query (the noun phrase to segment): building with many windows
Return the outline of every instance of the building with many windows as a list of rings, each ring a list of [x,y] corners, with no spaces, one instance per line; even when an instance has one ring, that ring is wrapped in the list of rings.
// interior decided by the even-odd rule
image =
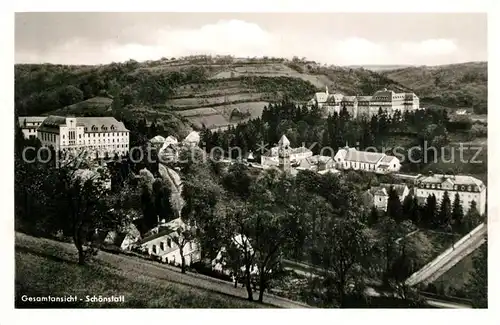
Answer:
[[[438,205],[441,202],[445,192],[447,192],[451,202],[453,203],[456,194],[458,193],[464,213],[466,213],[469,209],[472,201],[475,201],[477,206],[478,211],[482,216],[486,211],[486,186],[482,181],[472,176],[460,175],[431,174],[427,176],[420,176],[416,182],[416,195],[419,200],[423,201],[430,195],[435,195]]]
[[[376,92],[371,96],[345,96],[339,93],[330,94],[327,86],[324,92],[315,93],[314,97],[308,102],[308,106],[316,105],[323,111],[323,115],[327,116],[335,112],[340,113],[344,106],[351,116],[355,117],[362,116],[366,116],[370,117],[377,114],[381,108],[391,115],[397,110],[402,112],[416,110],[420,108],[419,99],[414,93],[395,93],[394,91],[383,89]]]
[[[23,134],[26,139],[31,138],[36,138],[37,136],[37,130],[38,128],[47,117],[29,116],[20,116],[22,117],[18,117],[18,123],[21,129]]]
[[[100,157],[111,156],[115,154],[123,155],[129,151],[129,130],[125,128],[124,124],[118,121],[113,117],[72,117],[48,116],[43,122],[37,130],[37,136],[43,146],[51,146],[57,151],[67,152],[78,151],[85,149],[95,154]]]
[[[397,157],[375,152],[358,151],[356,148],[350,148],[347,146],[337,152],[334,158],[338,169],[349,170],[349,169],[356,170],[361,170],[380,174],[384,174],[399,171],[401,165],[399,160]]]

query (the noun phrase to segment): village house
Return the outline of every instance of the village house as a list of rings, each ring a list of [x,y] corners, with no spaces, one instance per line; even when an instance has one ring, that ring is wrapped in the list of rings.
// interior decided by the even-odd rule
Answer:
[[[374,206],[379,210],[386,211],[389,197],[389,194],[391,187],[395,190],[398,195],[400,201],[403,202],[405,198],[409,195],[410,191],[408,187],[404,184],[381,184],[378,186],[371,187],[369,191],[373,198],[373,202],[372,206]]]
[[[18,117],[18,123],[21,129],[23,134],[26,139],[33,139],[37,137],[37,130],[38,128],[47,117],[29,116],[20,116],[22,117]]]
[[[335,169],[336,164],[334,159],[329,156],[315,155],[301,160],[296,168],[298,170],[309,170],[317,172],[322,174],[331,171],[334,173],[340,172]]]
[[[340,149],[334,157],[338,169],[349,170],[349,169],[366,171],[380,174],[384,174],[399,171],[401,165],[399,159],[393,156],[387,155],[383,153],[359,151],[355,148],[349,148],[346,144],[346,147]]]
[[[198,132],[194,131],[193,131],[189,133],[183,141],[183,143],[184,145],[192,147],[193,146],[198,146],[198,145],[200,141],[200,136]]]
[[[482,181],[472,176],[458,175],[432,174],[432,173],[426,176],[423,175],[418,178],[416,182],[416,197],[423,202],[430,195],[435,195],[438,205],[441,202],[445,192],[447,192],[451,202],[453,203],[456,194],[458,193],[464,213],[466,213],[469,209],[472,201],[475,201],[477,206],[478,211],[482,216],[486,211],[486,186]]]
[[[175,239],[178,235],[177,231],[180,227],[182,229],[188,227],[180,218],[178,218],[166,223],[162,222],[159,226],[153,229],[142,240],[136,244],[139,250],[149,255],[157,257],[164,263],[168,263],[176,265],[181,265],[181,254],[179,246],[175,243]],[[187,243],[183,248],[183,253],[185,260],[185,264],[188,266],[195,262],[199,261],[201,257],[201,251],[199,245],[195,239]]]
[[[112,157],[116,154],[123,155],[129,151],[129,130],[125,128],[124,124],[118,121],[113,117],[72,117],[48,116],[42,123],[37,130],[37,137],[41,141],[42,145],[47,147],[52,146],[56,151],[69,152],[78,152],[85,150],[96,154],[91,156],[105,157],[107,155]]]

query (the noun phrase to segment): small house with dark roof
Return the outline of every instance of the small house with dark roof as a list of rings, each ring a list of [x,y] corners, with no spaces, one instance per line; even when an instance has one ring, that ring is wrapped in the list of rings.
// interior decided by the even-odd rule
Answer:
[[[401,202],[402,203],[405,198],[409,195],[409,188],[404,184],[384,184],[384,183],[377,186],[371,187],[369,191],[373,198],[373,206],[380,210],[386,211],[388,202],[389,194],[391,187],[395,190]]]

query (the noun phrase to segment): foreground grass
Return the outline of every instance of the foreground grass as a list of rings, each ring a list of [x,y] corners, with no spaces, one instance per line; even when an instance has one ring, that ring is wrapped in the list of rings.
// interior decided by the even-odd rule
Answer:
[[[80,266],[76,264],[73,253],[62,248],[32,237],[16,234],[16,276],[15,280],[16,290],[16,307],[38,307],[67,308],[84,307],[97,308],[101,307],[130,308],[244,308],[267,307],[265,305],[249,302],[241,298],[222,294],[156,278],[148,275],[141,276],[130,272],[128,276],[99,261],[95,261],[85,266]],[[20,300],[22,295],[33,296],[61,296],[74,295],[83,300],[73,303],[24,303]],[[109,303],[85,302],[86,295],[93,296],[100,296],[123,295],[125,303]]]

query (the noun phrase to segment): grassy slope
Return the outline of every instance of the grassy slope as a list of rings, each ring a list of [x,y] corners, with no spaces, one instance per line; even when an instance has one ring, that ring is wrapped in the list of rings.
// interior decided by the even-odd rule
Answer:
[[[427,106],[431,104],[435,104],[450,107],[469,107],[477,106],[485,109],[487,106],[487,62],[471,62],[469,63],[457,64],[432,67],[411,67],[400,69],[385,71],[382,74],[401,84],[414,90],[421,100],[421,104]]]
[[[165,119],[170,116],[162,114],[170,111],[195,109],[205,107],[217,107],[233,105],[241,111],[250,111],[252,117],[257,116],[267,102],[279,100],[285,92],[296,100],[308,100],[315,92],[329,86],[331,92],[341,92],[347,95],[367,94],[384,87],[400,91],[404,88],[379,74],[368,70],[337,67],[311,67],[306,63],[293,64],[289,61],[278,59],[235,59],[231,62],[220,62],[221,60],[190,57],[176,60],[163,59],[138,63],[129,61],[120,65],[115,64],[98,66],[16,65],[15,69],[16,87],[20,86],[15,101],[25,101],[28,97],[41,95],[41,91],[57,90],[68,85],[72,85],[83,90],[87,79],[98,80],[109,93],[109,82],[114,78],[120,78],[120,83],[137,82],[136,77],[145,78],[143,73],[148,72],[147,77],[162,76],[175,71],[183,73],[193,69],[202,69],[205,73],[205,80],[193,80],[187,84],[180,84],[176,86],[171,97],[162,105],[153,108],[160,113],[160,118]],[[86,107],[92,107],[88,105],[77,105],[61,111],[56,107],[50,107],[47,111],[78,114]],[[220,114],[219,120],[225,120],[229,123],[234,123],[227,114]],[[154,115],[146,108],[139,111],[147,118]],[[38,89],[40,85],[46,85],[46,89]],[[133,87],[136,92],[141,88]]]
[[[264,299],[265,305],[245,301],[246,291],[242,288],[235,288],[229,283],[197,274],[181,274],[178,269],[165,265],[132,257],[100,252],[96,260],[84,267],[76,265],[76,251],[73,245],[33,237],[16,232],[16,299],[24,294],[31,295],[77,295],[83,297],[87,295],[125,295],[125,304],[118,305],[110,303],[102,305],[102,307],[187,308],[244,308],[267,307],[304,307],[304,305],[283,299],[266,295]],[[75,307],[100,307],[94,304],[88,305],[80,301]]]

